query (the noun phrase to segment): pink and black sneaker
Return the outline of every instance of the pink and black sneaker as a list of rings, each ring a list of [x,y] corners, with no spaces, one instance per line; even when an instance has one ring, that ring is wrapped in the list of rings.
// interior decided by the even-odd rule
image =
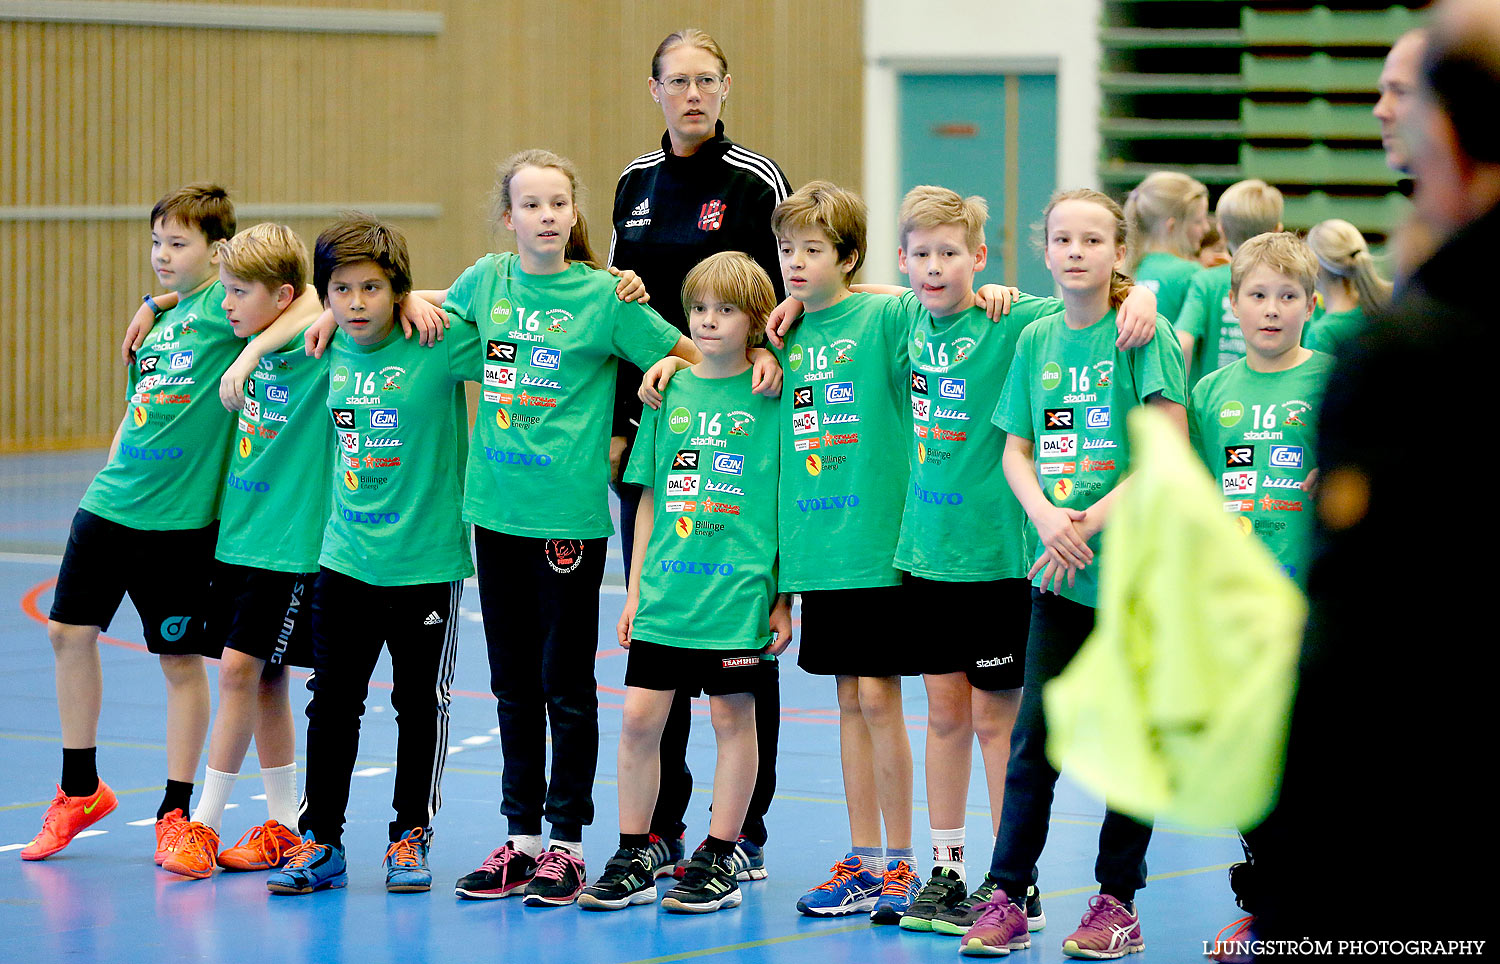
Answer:
[[[513,847],[511,841],[507,841],[502,847],[491,853],[476,870],[458,880],[455,885],[455,893],[459,898],[476,899],[500,899],[520,893],[533,880],[538,868],[538,861]]]
[[[524,891],[523,903],[528,906],[563,906],[574,903],[585,887],[586,879],[585,865],[583,860],[559,846],[554,846],[542,854],[538,860],[535,875]]]

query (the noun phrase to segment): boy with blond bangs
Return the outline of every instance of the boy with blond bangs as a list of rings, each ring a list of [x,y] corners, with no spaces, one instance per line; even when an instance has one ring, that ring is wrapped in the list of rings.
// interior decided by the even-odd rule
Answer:
[[[1245,344],[1230,301],[1231,264],[1224,264],[1198,272],[1193,278],[1181,310],[1174,324],[1186,361],[1189,388],[1208,373],[1244,357]],[[1284,200],[1280,191],[1262,180],[1250,179],[1235,183],[1225,190],[1215,209],[1216,223],[1232,258],[1242,244],[1261,233],[1281,231]]]
[[[1313,311],[1318,263],[1310,247],[1291,233],[1265,233],[1240,244],[1231,266],[1230,299],[1246,345],[1246,357],[1203,377],[1193,389],[1188,415],[1192,444],[1212,474],[1221,478],[1226,511],[1234,514],[1242,531],[1259,536],[1290,578],[1304,588],[1314,516],[1307,494],[1316,471],[1316,429],[1324,391],[1334,363],[1333,356],[1303,347],[1300,340]]]
[[[307,607],[329,509],[332,449],[322,414],[327,388],[327,362],[305,355],[299,338],[271,354],[263,332],[281,316],[295,308],[307,324],[319,313],[315,291],[307,285],[310,266],[307,248],[290,227],[263,222],[218,245],[219,273],[227,319],[237,337],[254,341],[265,356],[244,388],[246,400],[237,420],[221,507],[214,582],[216,620],[209,624],[225,645],[219,672],[219,706],[211,734],[203,797],[163,866],[168,871],[197,879],[210,876],[216,864],[227,870],[250,871],[275,869],[301,840],[294,830],[297,818],[295,736],[286,668],[310,665]],[[248,830],[234,847],[218,852],[221,820],[253,734],[260,762],[269,820]]]
[[[620,846],[600,878],[577,901],[585,909],[614,910],[655,900],[652,816],[660,786],[660,740],[677,692],[707,693],[719,748],[709,835],[688,862],[682,879],[660,901],[666,910],[704,914],[741,903],[735,854],[757,776],[757,694],[791,636],[790,597],[777,594],[777,493],[780,459],[776,399],[754,394],[749,350],[756,347],[776,298],[770,280],[756,263],[740,252],[721,252],[702,261],[686,276],[682,294],[684,313],[702,360],[671,380],[661,411],[646,409],[625,479],[642,487],[627,598],[618,626],[619,643],[629,650],[619,760]]]
[[[240,348],[223,310],[224,292],[216,277],[216,244],[235,233],[234,207],[222,186],[199,183],[174,190],[160,199],[150,212],[151,264],[159,280],[179,299],[146,337],[130,364],[131,398],[106,463],[84,494],[70,531],[48,621],[48,635],[54,651],[63,748],[62,778],[39,835],[20,852],[24,860],[40,860],[65,848],[77,834],[115,809],[116,796],[97,774],[96,745],[103,686],[97,642],[128,593],[141,616],[148,650],[159,657],[167,685],[167,784],[156,817],[156,863],[162,864],[183,825],[209,717],[209,687],[202,657],[218,657],[222,646],[204,630],[204,610],[213,563],[220,491],[235,419],[218,403],[218,379]],[[121,565],[123,559],[169,560],[174,574],[165,585],[156,566]]]

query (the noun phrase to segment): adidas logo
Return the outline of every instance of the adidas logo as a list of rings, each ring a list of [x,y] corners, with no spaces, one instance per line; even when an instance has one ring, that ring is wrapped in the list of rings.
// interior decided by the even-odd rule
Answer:
[[[647,198],[634,208],[631,213],[630,217],[638,217],[650,214],[650,200]]]
[[[424,621],[424,626],[430,626],[437,625],[443,622],[443,620],[435,610],[429,614]]]

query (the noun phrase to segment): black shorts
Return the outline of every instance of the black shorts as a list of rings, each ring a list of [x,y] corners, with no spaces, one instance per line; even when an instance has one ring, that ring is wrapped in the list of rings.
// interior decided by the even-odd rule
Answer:
[[[141,530],[121,525],[80,508],[73,519],[55,590],[49,619],[75,626],[94,626],[107,630],[127,592],[140,616],[148,651],[158,655],[201,655],[216,658],[221,654],[221,641],[206,631],[218,522],[194,530]]]
[[[920,657],[914,652],[912,631],[914,598],[907,583],[894,586],[811,591],[801,593],[801,638],[797,665],[810,674],[867,677],[915,676],[921,673]]]
[[[634,640],[629,648],[625,685],[652,690],[673,690],[689,695],[725,696],[744,693],[750,694],[762,688],[775,674],[775,660],[761,659],[761,651],[753,649],[719,650],[693,649]]]
[[[209,616],[209,630],[225,647],[266,662],[266,674],[273,674],[284,666],[311,667],[310,596],[317,573],[291,573],[219,562],[214,577],[212,612]]]
[[[924,610],[943,614],[941,625],[952,627],[947,636],[927,636],[921,650],[924,674],[965,673],[973,687],[988,691],[1017,689],[1023,685],[1026,649],[1031,617],[1031,587],[1026,579],[1018,578],[979,582],[949,582],[910,577],[909,588]],[[962,627],[983,627],[977,631]]]

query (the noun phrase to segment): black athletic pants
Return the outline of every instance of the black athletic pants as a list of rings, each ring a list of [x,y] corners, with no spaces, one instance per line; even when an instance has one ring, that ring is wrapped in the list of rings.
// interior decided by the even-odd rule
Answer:
[[[1022,702],[1014,731],[1007,771],[1002,816],[990,871],[1010,897],[1019,899],[1034,878],[1033,869],[1045,846],[1057,773],[1044,753],[1047,733],[1042,700],[1044,685],[1060,674],[1079,650],[1094,626],[1095,609],[1033,588],[1031,623],[1027,650]],[[1125,901],[1133,900],[1134,892],[1145,886],[1146,866],[1145,857],[1152,831],[1151,826],[1108,809],[1100,832],[1095,874],[1102,891]]]
[[[599,734],[595,666],[599,635],[599,598],[607,539],[555,540],[508,535],[476,526],[474,530],[477,566],[493,693],[498,701],[498,719],[503,756],[501,813],[508,819],[508,834],[539,835],[544,817],[557,840],[578,841],[595,814],[592,792],[598,757]],[[552,747],[550,783],[547,774],[547,744],[549,725]]]
[[[368,686],[383,645],[390,649],[393,675],[392,705],[398,727],[397,762],[392,803],[397,818],[388,827],[393,841],[415,827],[429,828],[441,804],[440,784],[448,748],[450,692],[455,666],[462,581],[391,587],[371,585],[323,567],[315,580],[311,604],[313,674],[306,684],[313,697],[307,707],[306,774],[299,826],[303,832],[311,830],[320,842],[337,845],[341,840]]]

